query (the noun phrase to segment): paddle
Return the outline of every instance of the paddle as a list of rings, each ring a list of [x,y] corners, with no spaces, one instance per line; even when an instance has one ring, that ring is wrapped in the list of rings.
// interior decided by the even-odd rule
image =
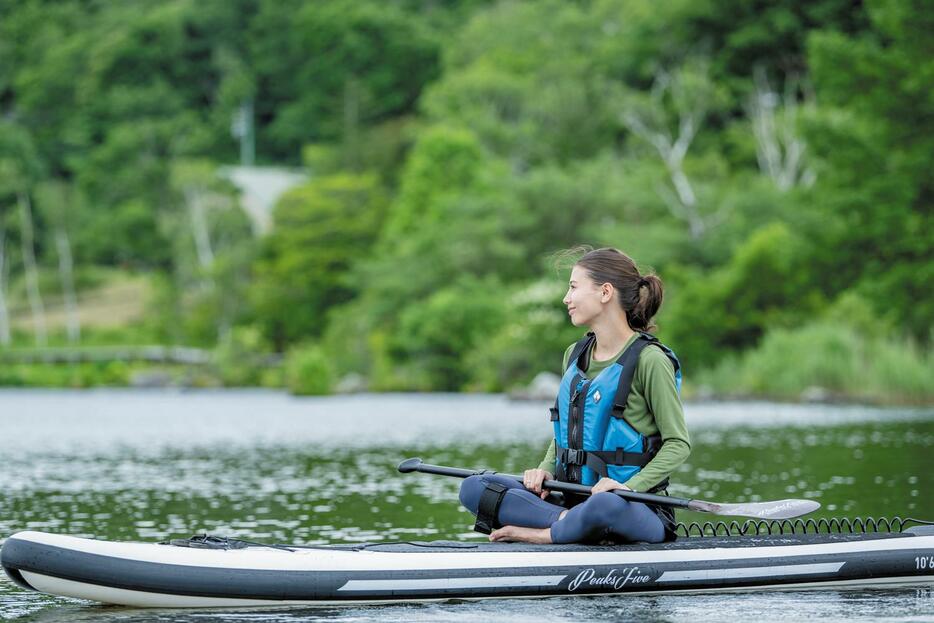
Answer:
[[[819,503],[811,500],[791,499],[764,502],[729,504],[635,492],[624,490],[613,490],[614,493],[628,500],[645,503],[680,508],[719,515],[751,517],[756,519],[777,520],[795,518],[812,512],[820,507]],[[427,464],[422,462],[420,458],[409,458],[399,464],[398,470],[403,473],[418,472],[463,478],[484,473],[496,473],[488,471],[479,471]],[[545,480],[542,488],[560,492],[589,495],[591,491],[589,486],[550,480]],[[515,475],[501,474],[499,475],[522,482],[523,478]]]

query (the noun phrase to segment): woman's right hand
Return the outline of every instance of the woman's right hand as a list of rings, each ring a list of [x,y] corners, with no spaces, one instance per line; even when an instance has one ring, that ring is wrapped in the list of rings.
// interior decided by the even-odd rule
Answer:
[[[524,471],[523,478],[523,484],[526,489],[539,494],[542,499],[546,498],[550,492],[546,489],[542,489],[542,483],[546,480],[554,480],[554,475],[544,469],[530,469]]]

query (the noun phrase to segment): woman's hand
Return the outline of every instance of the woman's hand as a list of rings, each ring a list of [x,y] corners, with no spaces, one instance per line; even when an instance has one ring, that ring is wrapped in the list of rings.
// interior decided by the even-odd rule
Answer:
[[[542,483],[546,480],[554,480],[554,475],[542,469],[530,469],[524,471],[523,478],[523,484],[526,489],[538,494],[543,499],[548,496],[549,491],[542,488]]]
[[[603,477],[591,488],[592,494],[603,492],[608,492],[617,489],[631,491],[630,488],[610,478]]]

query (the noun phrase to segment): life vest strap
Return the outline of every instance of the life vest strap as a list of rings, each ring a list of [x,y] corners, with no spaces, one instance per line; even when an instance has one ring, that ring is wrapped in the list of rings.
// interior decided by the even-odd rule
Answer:
[[[622,466],[634,466],[643,467],[651,461],[654,455],[645,452],[641,453],[631,453],[622,451],[620,448],[615,451],[593,451],[589,453],[602,461],[607,465]]]
[[[662,444],[662,439],[658,434],[645,438],[645,449],[641,452],[626,452],[621,447],[613,451],[584,450],[564,447],[556,445],[556,457],[560,472],[564,466],[585,466],[591,469],[603,477],[607,477],[609,465],[618,466],[637,466],[641,468],[648,464],[658,452]]]
[[[568,367],[575,364],[581,370],[587,370],[589,366],[591,354],[591,348],[596,340],[595,332],[588,332],[585,336],[576,343],[568,359]]]
[[[643,467],[651,461],[654,455],[647,453],[630,453],[619,450],[615,451],[588,451],[558,447],[558,462],[563,466],[586,466],[603,477],[608,477],[608,465],[621,466],[634,466]]]
[[[649,345],[658,342],[657,338],[647,333],[641,333],[616,361],[622,368],[620,375],[617,390],[614,397],[614,403],[611,414],[614,418],[622,419],[631,389],[641,352]]]
[[[569,482],[566,466],[559,458],[556,462],[555,475],[556,480],[563,482]]]
[[[576,343],[568,359],[567,367],[569,368],[576,363],[581,370],[586,370],[589,366],[590,348],[596,338],[594,332],[588,332],[585,336]],[[555,422],[559,420],[559,408],[557,396],[554,405],[550,410],[550,421]]]
[[[484,534],[489,534],[495,529],[502,527],[498,520],[498,512],[504,497],[508,488],[500,483],[492,482],[488,482],[479,499],[478,508],[474,530]]]

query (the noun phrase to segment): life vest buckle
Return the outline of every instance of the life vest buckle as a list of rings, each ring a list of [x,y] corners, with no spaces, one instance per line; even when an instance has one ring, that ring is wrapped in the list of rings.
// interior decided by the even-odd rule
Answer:
[[[586,465],[586,456],[587,452],[583,450],[564,448],[562,452],[561,462],[568,465]]]

